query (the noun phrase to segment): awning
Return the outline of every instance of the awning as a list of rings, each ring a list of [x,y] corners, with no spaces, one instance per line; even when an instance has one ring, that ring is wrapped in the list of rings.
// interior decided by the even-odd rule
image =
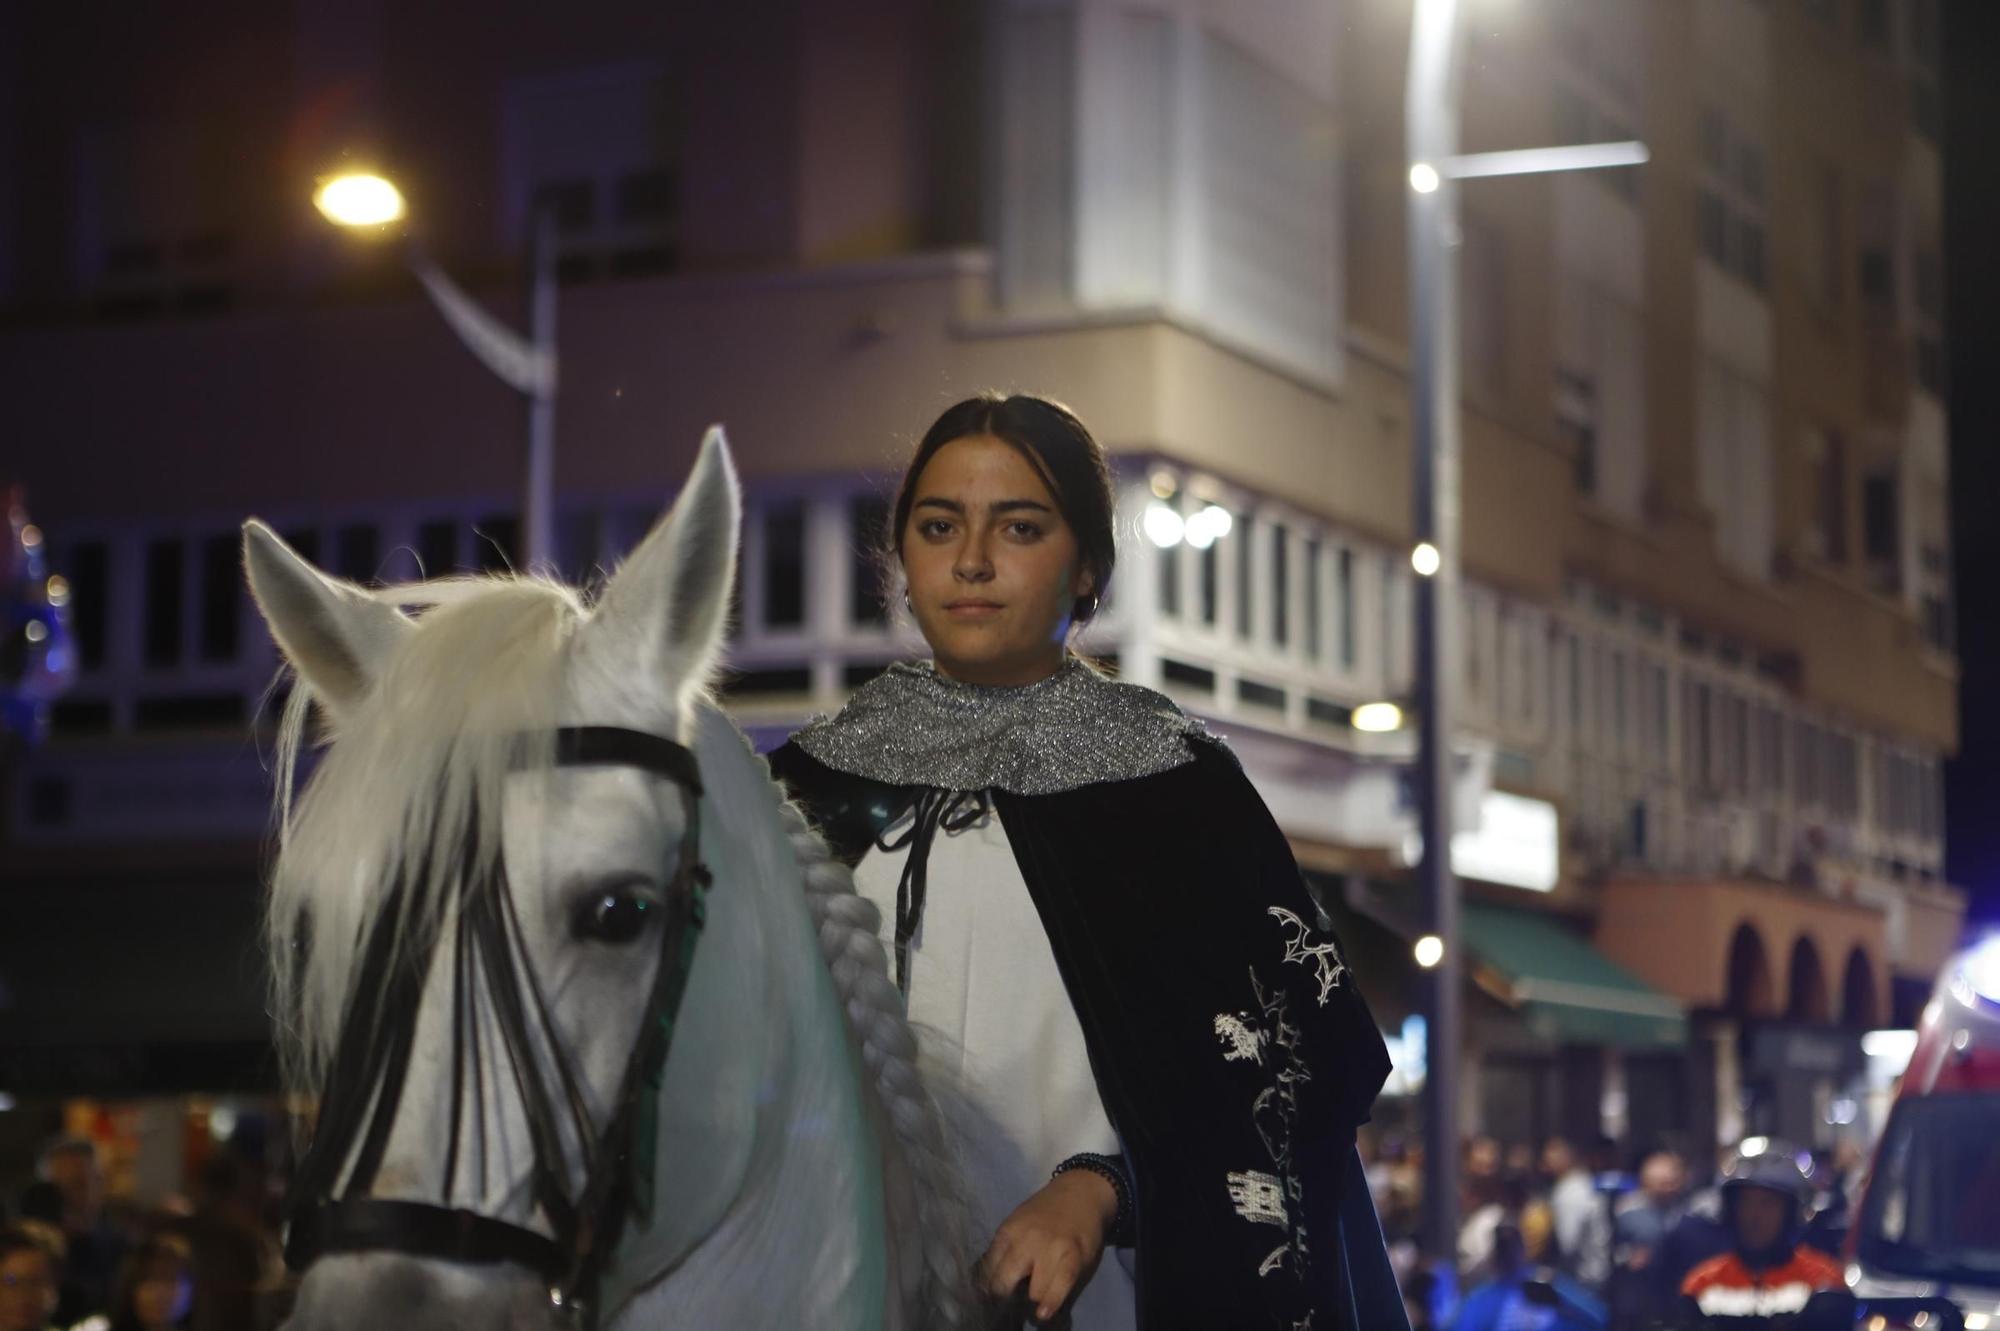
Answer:
[[[1529,1030],[1553,1043],[1603,1045],[1631,1049],[1683,1047],[1689,1039],[1685,1011],[1676,1000],[1650,987],[1546,913],[1468,901],[1462,907],[1463,942],[1475,960],[1474,977],[1518,1009]]]
[[[1684,1007],[1605,956],[1588,940],[1545,911],[1466,900],[1461,907],[1462,943],[1470,958],[1468,977],[1476,989],[1511,1011],[1533,1038],[1553,1044],[1575,1044],[1639,1050],[1685,1047],[1689,1035]],[[1366,884],[1349,877],[1338,895],[1348,908],[1371,917],[1408,941],[1427,931],[1417,926],[1414,900],[1407,885]]]

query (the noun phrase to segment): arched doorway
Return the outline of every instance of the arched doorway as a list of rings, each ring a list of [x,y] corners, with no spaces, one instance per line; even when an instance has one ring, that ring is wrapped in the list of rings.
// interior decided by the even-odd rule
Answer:
[[[1746,922],[1737,927],[1730,944],[1725,1009],[1739,1019],[1766,1017],[1773,1014],[1774,988],[1770,965],[1761,937],[1752,925]]]
[[[1864,1031],[1874,1029],[1879,1023],[1873,967],[1865,951],[1859,945],[1851,951],[1846,963],[1842,989],[1841,1021],[1847,1028]]]
[[[1828,1023],[1831,1019],[1829,995],[1824,971],[1817,948],[1809,938],[1802,935],[1793,945],[1789,970],[1789,995],[1786,1016],[1794,1021],[1818,1024]]]

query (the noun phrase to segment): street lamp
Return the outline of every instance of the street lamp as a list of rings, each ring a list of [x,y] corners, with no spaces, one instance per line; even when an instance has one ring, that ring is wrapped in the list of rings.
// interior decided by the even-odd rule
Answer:
[[[530,205],[528,286],[529,332],[524,338],[481,307],[414,243],[406,244],[403,258],[437,310],[473,356],[526,400],[527,444],[521,538],[522,567],[531,569],[551,563],[553,552],[552,502],[556,376],[556,301],[552,225],[546,209]],[[314,194],[315,205],[330,222],[352,229],[379,227],[406,217],[403,195],[390,179],[371,173],[352,173],[324,179]]]
[[[1458,1206],[1458,1069],[1461,1026],[1461,960],[1458,889],[1451,867],[1453,766],[1451,738],[1455,713],[1460,504],[1458,300],[1452,252],[1457,244],[1456,182],[1460,179],[1642,164],[1647,149],[1635,142],[1460,155],[1457,151],[1461,0],[1415,0],[1406,97],[1414,529],[1415,710],[1420,718],[1415,788],[1422,852],[1417,875],[1429,932],[1422,941],[1422,1009],[1427,1013],[1426,1144],[1423,1247],[1433,1262],[1455,1267]]]

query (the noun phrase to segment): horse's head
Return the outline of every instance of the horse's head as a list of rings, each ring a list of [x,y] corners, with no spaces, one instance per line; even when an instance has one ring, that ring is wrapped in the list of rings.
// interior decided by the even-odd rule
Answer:
[[[712,432],[680,499],[611,579],[596,604],[541,578],[474,578],[373,592],[322,574],[256,521],[244,528],[252,591],[297,679],[282,733],[281,850],[273,876],[269,925],[278,1034],[293,1082],[318,1096],[320,1121],[300,1179],[301,1201],[345,1204],[294,1217],[294,1238],[312,1259],[294,1317],[299,1328],[547,1327],[551,1290],[586,1251],[604,1254],[606,1217],[647,1227],[657,1260],[670,1262],[732,1202],[751,1149],[714,1129],[717,1115],[753,1116],[761,1080],[755,1028],[721,1022],[725,1009],[764,1012],[755,965],[689,967],[687,949],[701,928],[702,858],[756,856],[718,810],[717,790],[755,765],[737,736],[703,746],[717,719],[701,699],[724,633],[741,498],[720,432]],[[706,948],[744,959],[770,931],[733,902],[709,911]],[[671,1220],[645,1215],[653,1150],[682,1138],[701,1145],[675,1155]],[[288,784],[310,699],[331,742],[296,804]],[[695,1093],[661,1098],[658,1036],[677,1016],[671,1072]]]

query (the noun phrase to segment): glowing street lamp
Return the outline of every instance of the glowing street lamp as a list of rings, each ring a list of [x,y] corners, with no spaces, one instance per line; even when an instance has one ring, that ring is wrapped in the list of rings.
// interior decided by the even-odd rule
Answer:
[[[324,181],[314,195],[314,203],[322,214],[337,225],[353,228],[377,226],[400,220],[406,215],[406,205],[400,190],[387,178],[371,173],[354,173],[337,176]]]

